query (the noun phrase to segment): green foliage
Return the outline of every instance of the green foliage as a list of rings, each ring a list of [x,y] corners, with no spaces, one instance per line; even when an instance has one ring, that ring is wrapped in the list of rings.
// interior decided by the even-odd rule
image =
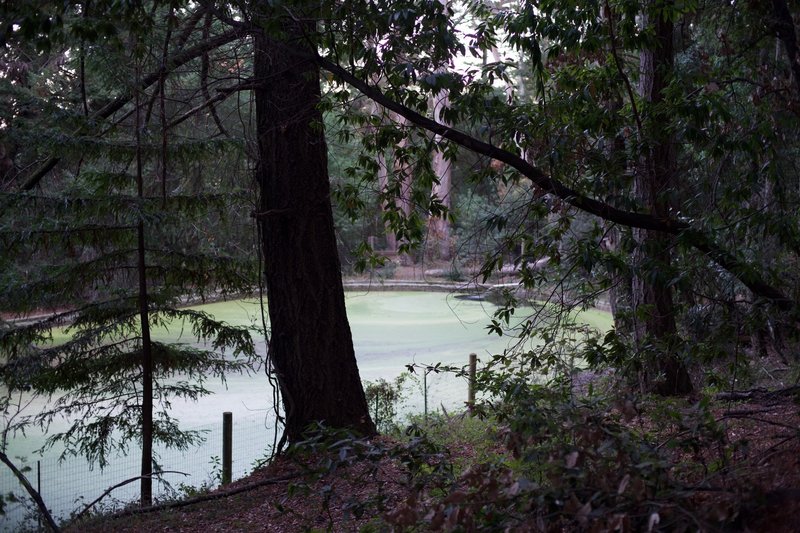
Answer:
[[[397,411],[399,406],[406,396],[403,388],[409,374],[403,373],[396,377],[393,382],[389,382],[381,378],[374,382],[365,381],[363,385],[365,396],[374,422],[381,433],[391,433],[396,427],[396,421]]]
[[[679,327],[691,328],[691,309],[706,306],[729,316],[757,314],[777,332],[796,329],[773,306],[741,297],[748,292],[740,281],[752,275],[787,294],[797,294],[795,221],[798,201],[795,168],[797,119],[789,104],[796,92],[786,58],[756,27],[764,28],[770,11],[754,5],[701,7],[695,1],[654,6],[650,18],[675,22],[678,36],[663,92],[656,103],[647,102],[636,90],[640,77],[638,57],[657,46],[652,28],[639,24],[643,3],[620,0],[601,5],[595,2],[542,2],[534,9],[527,5],[488,6],[479,1],[453,6],[349,3],[347,8],[367,16],[330,23],[320,41],[330,58],[351,60],[355,76],[374,83],[390,98],[430,117],[430,99],[444,89],[450,102],[446,118],[459,129],[514,154],[575,191],[619,209],[634,212],[650,210],[632,192],[638,162],[667,137],[674,148],[675,170],[670,186],[659,191],[656,200],[668,206],[672,217],[693,227],[670,243],[667,262],[629,230],[582,217],[560,199],[537,188],[513,169],[484,162],[461,168],[458,179],[475,186],[454,201],[460,252],[471,262],[482,257],[481,277],[485,281],[510,264],[521,271],[520,283],[525,289],[556,293],[570,305],[614,289],[618,315],[613,361],[628,352],[624,366],[633,373],[646,370],[654,354],[675,351],[680,361],[697,362],[713,352],[730,351],[723,339],[739,338],[728,321],[715,321],[703,347],[673,339],[638,342],[632,330],[655,311],[632,300],[633,278],[669,289]],[[367,115],[363,106],[344,107],[354,93],[338,84],[331,94],[344,105],[342,123],[364,128],[364,152],[390,154],[415,166],[415,177],[426,183],[423,153],[409,148],[438,142],[423,132],[384,114]],[[730,273],[716,266],[705,250],[711,241],[747,265]],[[366,182],[375,183],[375,160],[362,154],[357,161]],[[784,351],[786,334],[757,334],[771,350]],[[417,235],[402,228],[403,214],[396,211],[386,219],[412,242]],[[389,29],[413,32],[415,40],[380,39]],[[463,13],[462,26],[441,20],[441,8]],[[396,186],[383,202],[390,210],[400,191]],[[445,58],[460,66],[441,73],[439,66]],[[741,329],[754,330],[758,325],[737,319]],[[496,52],[506,57],[499,62],[486,60]],[[499,317],[494,331],[502,332],[503,317]],[[465,155],[452,149],[456,162]],[[351,35],[364,36],[353,45]],[[545,268],[533,266],[546,259]],[[435,27],[439,36],[426,33]]]
[[[406,432],[405,437],[416,434],[418,430],[437,448],[441,450],[449,450],[451,454],[451,463],[455,475],[459,476],[472,467],[501,460],[505,456],[505,451],[499,444],[504,432],[503,428],[497,424],[495,420],[489,417],[478,417],[465,412],[452,413],[436,413],[429,415],[427,421],[418,413],[409,417],[409,428]]]
[[[305,441],[293,448],[301,466],[315,476],[295,485],[294,494],[315,493],[314,480],[341,472],[344,465],[373,465],[387,458],[401,461],[408,471],[408,496],[382,515],[383,523],[372,523],[373,528],[389,527],[416,530],[502,530],[533,524],[540,529],[585,529],[594,527],[669,530],[702,527],[725,527],[738,517],[736,504],[722,512],[698,507],[685,483],[686,467],[675,462],[675,457],[706,455],[690,475],[708,480],[719,474],[732,450],[706,399],[687,408],[677,402],[639,402],[635,397],[574,397],[547,386],[510,382],[501,388],[507,393],[501,398],[495,395],[478,408],[487,418],[445,414],[410,426],[402,442],[385,447],[381,443],[356,439],[341,432],[316,428]],[[331,483],[324,483],[319,494],[325,503],[346,499],[346,495],[337,494]],[[639,416],[646,412],[647,419],[663,421],[656,429],[636,422]],[[371,500],[350,502],[353,509],[364,510],[380,503]],[[719,450],[718,460],[709,460],[707,450]]]
[[[145,227],[152,326],[183,318],[201,346],[156,346],[157,396],[166,410],[169,394],[192,398],[203,393],[202,379],[242,368],[253,352],[248,333],[179,308],[186,300],[246,291],[254,278],[249,231],[235,215],[253,210],[243,179],[247,116],[224,122],[205,106],[211,88],[224,90],[223,79],[248,77],[249,45],[222,47],[171,71],[166,82],[141,87],[140,78],[221,28],[260,18],[269,37],[281,37],[288,17],[318,17],[319,32],[307,35],[311,48],[401,105],[431,118],[434,100],[446,92],[449,104],[440,118],[505,156],[522,158],[515,166],[473,156],[373,103],[340,80],[326,78],[323,106],[329,142],[340,252],[349,270],[392,272],[381,253],[386,234],[396,235],[400,251],[415,256],[425,238],[426,218],[437,215],[455,219],[459,266],[479,266],[479,280],[489,283],[513,269],[517,287],[494,291],[497,307],[488,332],[519,337],[518,347],[493,357],[479,379],[491,401],[482,407],[508,426],[509,446],[526,466],[521,471],[492,460],[461,479],[465,489],[395,516],[395,525],[511,527],[522,509],[533,509],[536,519],[558,528],[648,528],[657,511],[664,527],[683,528],[679,496],[664,458],[647,438],[620,424],[610,406],[577,402],[534,385],[537,375],[553,379],[558,391],[569,391],[581,359],[595,369],[610,367],[636,378],[663,355],[704,369],[712,387],[749,383],[752,354],[796,357],[797,318],[754,293],[753,279],[796,300],[800,294],[797,81],[790,58],[775,41],[770,7],[757,2],[729,3],[552,0],[506,4],[355,0],[346,2],[264,4],[258,12],[231,2],[218,5],[203,35],[192,3],[91,2],[3,3],[0,129],[0,244],[0,309],[16,314],[53,310],[52,317],[29,324],[0,322],[2,377],[11,392],[30,388],[58,399],[41,423],[63,410],[101,416],[61,437],[102,463],[104,449],[134,434],[141,349],[135,290],[137,225]],[[686,230],[653,246],[642,233],[581,214],[571,205],[578,196],[601,204],[600,214],[623,210],[632,219],[648,213]],[[639,94],[641,59],[658,48],[656,32],[645,20],[675,22],[674,53],[664,61],[664,88],[653,102]],[[603,297],[616,303],[615,330],[601,333],[575,324],[574,311]],[[670,179],[645,199],[636,183],[655,148],[668,143]],[[661,335],[641,329],[662,310],[633,294],[644,287],[664,288],[677,330]],[[443,152],[456,171],[450,209],[432,190],[439,180],[430,165],[433,152]],[[383,382],[367,390],[385,421],[393,418],[400,385]],[[50,156],[62,161],[39,190],[19,190]],[[164,416],[157,433],[172,445],[193,440]],[[690,433],[716,434],[702,404]],[[418,458],[439,449],[421,438],[415,471],[429,473],[436,468]],[[133,159],[143,156],[144,192],[136,192]],[[132,94],[143,103],[144,126],[135,131]],[[200,112],[171,129],[165,126],[188,109]],[[53,326],[70,326],[68,340],[53,339]],[[123,104],[108,117],[95,112],[122,98]],[[434,489],[447,492],[454,479],[442,475]],[[353,445],[331,446],[347,460]],[[533,303],[533,315],[522,318],[521,305]],[[80,448],[86,438],[100,444],[96,449]],[[231,117],[240,109],[220,102]],[[103,400],[121,397],[114,410]],[[174,106],[159,117],[165,99]]]
[[[288,456],[304,474],[299,480],[290,485],[287,495],[309,495],[313,493],[320,498],[322,506],[320,516],[329,520],[327,526],[332,527],[333,523],[328,512],[329,506],[336,504],[345,510],[345,515],[358,519],[373,513],[398,512],[386,506],[391,496],[390,487],[400,480],[387,479],[379,475],[382,465],[394,462],[400,464],[407,473],[406,483],[414,487],[414,491],[434,489],[440,492],[453,481],[452,465],[447,460],[448,452],[427,438],[421,428],[413,426],[407,430],[407,437],[402,443],[397,444],[383,440],[358,438],[347,432],[318,425],[308,428],[306,439],[291,446],[288,451]],[[334,475],[349,476],[357,483],[369,483],[371,490],[351,494],[338,491],[335,484],[329,481],[321,484],[315,482],[328,479]],[[279,512],[291,512],[279,502],[274,504]]]
[[[176,493],[176,499],[187,499],[206,494],[210,492],[220,485],[222,478],[222,464],[219,456],[212,456],[209,461],[210,470],[208,479],[204,480],[199,486],[189,485],[182,483],[178,485]]]
[[[631,422],[640,413],[631,397],[611,403],[599,397],[574,400],[545,386],[509,384],[507,390],[514,391],[502,401],[493,401],[483,407],[493,415],[490,423],[468,418],[441,420],[430,425],[427,435],[438,446],[451,449],[461,444],[465,437],[483,450],[472,460],[456,469],[456,476],[445,485],[425,484],[414,496],[384,517],[392,527],[426,530],[507,530],[534,524],[541,530],[560,528],[572,530],[598,528],[645,530],[657,525],[659,530],[674,530],[735,519],[735,513],[718,516],[696,508],[689,498],[691,494],[676,477],[675,466],[667,450],[679,449],[690,452],[724,444],[724,437],[704,401],[688,409],[665,405],[663,412],[652,412],[651,416],[674,423],[675,434],[657,446],[655,437],[639,430]]]

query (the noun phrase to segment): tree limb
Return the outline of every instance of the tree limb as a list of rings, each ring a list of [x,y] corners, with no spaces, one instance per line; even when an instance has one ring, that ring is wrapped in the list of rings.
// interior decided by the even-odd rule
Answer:
[[[186,19],[180,32],[177,37],[175,46],[176,50],[182,49],[188,41],[190,36],[196,28],[197,25],[206,13],[207,12],[206,7],[202,6],[196,10]]]
[[[278,477],[265,479],[237,487],[225,490],[218,490],[208,494],[203,494],[192,498],[164,503],[147,507],[128,509],[114,515],[110,518],[121,518],[123,517],[185,507],[208,501],[220,499],[228,497],[255,489],[263,486],[272,485],[288,481],[303,476],[304,472],[295,472]]]
[[[45,520],[53,532],[58,533],[61,531],[46,506],[38,491],[36,491],[24,475],[8,457],[5,453],[0,452],[0,460],[11,470],[14,475],[23,486],[36,504]]]
[[[765,299],[786,311],[799,309],[797,304],[778,289],[766,283],[751,265],[739,259],[721,247],[706,233],[693,227],[686,221],[665,217],[657,217],[650,214],[625,211],[587,196],[565,185],[513,153],[477,139],[454,128],[440,124],[389,98],[379,89],[360,79],[343,67],[315,53],[312,58],[321,68],[329,72],[341,81],[352,86],[377,103],[405,118],[415,125],[447,139],[467,149],[500,161],[514,168],[543,190],[554,195],[576,208],[605,220],[629,227],[658,231],[682,237],[693,247],[707,256],[733,275],[757,296]],[[295,55],[308,57],[298,50],[291,50]]]
[[[118,488],[142,479],[143,476],[136,476],[118,483],[108,488],[98,497],[87,505],[75,516],[70,521],[66,527],[75,523],[95,505],[112,492]],[[178,471],[159,471],[147,477],[159,477],[164,474],[180,474],[185,476],[189,476],[186,473]]]
[[[167,125],[167,129],[171,129],[188,119],[201,110],[216,103],[224,100],[233,94],[239,91],[245,91],[254,89],[258,86],[253,80],[247,79],[241,83],[233,86],[216,89],[217,94],[209,99],[202,102],[173,120]]]

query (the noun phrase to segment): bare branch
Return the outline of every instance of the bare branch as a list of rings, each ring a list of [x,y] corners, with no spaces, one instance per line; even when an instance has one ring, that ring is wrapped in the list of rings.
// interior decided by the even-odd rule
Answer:
[[[144,476],[135,476],[114,485],[105,490],[101,495],[87,505],[70,521],[68,525],[71,525],[75,523],[95,505],[112,492],[118,488],[142,479]],[[159,477],[164,474],[180,474],[184,476],[188,476],[188,474],[180,471],[158,471],[149,476],[145,476],[150,478],[155,477]]]
[[[11,470],[14,475],[23,486],[34,501],[51,530],[56,533],[61,531],[46,506],[40,494],[33,487],[24,475],[8,457],[5,453],[0,452],[0,460]]]

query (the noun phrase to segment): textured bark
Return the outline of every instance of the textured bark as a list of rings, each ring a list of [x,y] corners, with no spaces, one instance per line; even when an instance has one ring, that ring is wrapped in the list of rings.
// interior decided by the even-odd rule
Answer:
[[[792,15],[790,10],[785,0],[772,0],[772,22],[774,30],[783,44],[789,61],[796,93],[794,98],[800,98],[800,46],[798,46],[797,35]]]
[[[275,368],[285,408],[286,436],[290,442],[300,440],[309,425],[319,421],[330,427],[353,429],[364,434],[375,434],[375,427],[369,416],[356,362],[346,311],[334,230],[327,165],[327,151],[322,128],[322,116],[317,107],[320,97],[318,68],[311,62],[299,60],[258,33],[255,40],[255,78],[262,83],[255,92],[260,161],[255,172],[260,191],[260,211],[257,215],[261,229],[271,331],[269,354]],[[284,29],[295,47],[312,28],[298,25]]]
[[[662,275],[670,270],[673,238],[664,233],[643,229],[634,229],[636,247],[633,258],[632,304],[635,316],[634,335],[637,347],[645,353],[645,385],[656,392],[667,394],[684,394],[692,391],[691,380],[684,365],[671,349],[677,334],[672,289]],[[657,12],[650,17],[642,17],[654,27],[655,47],[641,51],[640,62],[640,96],[648,105],[649,114],[643,134],[643,154],[635,176],[634,191],[636,199],[658,218],[669,217],[669,193],[674,184],[675,164],[673,140],[663,127],[663,120],[667,119],[659,109],[673,66],[673,22],[667,17]],[[654,350],[644,349],[651,343],[655,344]]]

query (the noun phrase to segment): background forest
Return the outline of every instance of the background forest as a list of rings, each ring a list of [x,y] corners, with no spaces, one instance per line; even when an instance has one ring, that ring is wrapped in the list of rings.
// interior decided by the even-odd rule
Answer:
[[[459,518],[506,527],[528,512],[548,524],[599,524],[611,529],[621,513],[631,528],[654,527],[652,509],[675,499],[680,487],[645,433],[634,435],[616,422],[631,415],[629,404],[576,399],[576,359],[625,397],[681,397],[697,402],[697,441],[676,443],[691,449],[720,432],[708,410],[715,393],[749,394],[769,364],[782,373],[769,384],[796,396],[800,242],[798,150],[800,67],[795,1],[632,0],[484,1],[149,1],[4,2],[0,11],[0,354],[5,422],[0,451],[29,424],[44,425],[66,411],[76,418],[69,431],[49,437],[102,466],[110,450],[128,446],[142,449],[141,504],[152,503],[153,441],[180,448],[199,439],[169,417],[170,398],[201,397],[205,380],[263,366],[282,397],[275,407],[286,429],[282,444],[304,443],[314,422],[368,436],[376,434],[358,374],[343,299],[341,275],[391,278],[402,265],[465,283],[492,284],[510,274],[515,282],[491,292],[497,307],[487,332],[542,339],[537,350],[510,350],[485,363],[478,379],[483,398],[472,410],[504,426],[525,480],[548,479],[497,499],[493,512],[464,511]],[[186,305],[245,294],[263,294],[268,305],[259,329],[232,327]],[[615,327],[606,333],[570,325],[571,312],[598,305],[610,307]],[[153,342],[149,330],[180,320],[206,348]],[[20,392],[53,398],[49,408],[30,417],[18,417]],[[667,530],[697,521],[736,521],[736,512],[714,518],[678,512],[664,515]],[[398,526],[432,525],[439,507],[394,516]],[[567,442],[566,468],[531,472]],[[253,334],[266,335],[270,346],[264,362],[256,356]],[[577,431],[581,423],[609,436],[611,443]],[[517,309],[530,305],[536,310],[528,319],[511,321]],[[53,328],[69,325],[68,340],[53,342]],[[472,510],[472,496],[444,503]],[[603,489],[589,487],[603,477],[615,480]],[[624,491],[630,482],[644,487],[634,496]],[[4,452],[0,459],[21,476]]]

